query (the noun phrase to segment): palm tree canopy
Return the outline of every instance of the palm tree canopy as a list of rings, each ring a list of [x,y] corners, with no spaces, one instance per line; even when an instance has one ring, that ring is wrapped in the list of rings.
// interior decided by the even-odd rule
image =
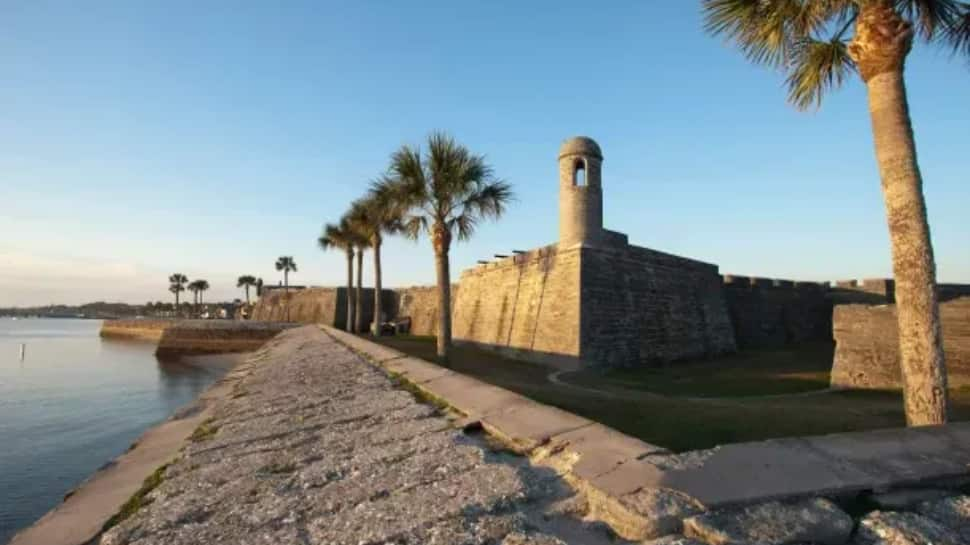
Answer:
[[[171,285],[175,285],[182,286],[188,282],[188,278],[183,274],[179,273],[171,274],[168,279]]]
[[[346,216],[337,224],[328,223],[324,227],[323,232],[318,239],[318,243],[321,249],[326,250],[334,248],[340,249],[351,252],[356,245],[357,237],[352,228]]]
[[[750,61],[779,69],[785,73],[789,102],[803,110],[820,104],[825,92],[838,88],[857,67],[849,53],[850,34],[863,6],[872,3],[880,3],[894,9],[909,27],[907,31],[917,33],[924,42],[940,44],[956,53],[970,56],[970,3],[953,0],[703,0],[706,30],[736,43]]]
[[[190,282],[187,286],[188,291],[197,292],[202,290],[201,285],[202,280],[197,280]]]
[[[379,183],[383,188],[385,198],[410,211],[404,215],[402,222],[403,233],[410,238],[417,238],[422,230],[428,232],[435,224],[442,225],[461,240],[470,239],[480,218],[498,218],[513,197],[510,186],[504,181],[495,179],[491,168],[486,162],[484,156],[475,155],[448,135],[438,132],[429,137],[427,153],[423,155],[419,148],[404,146],[392,155],[388,176]]]
[[[241,287],[252,286],[256,284],[256,278],[251,275],[244,275],[237,278],[237,287]]]
[[[201,279],[196,281],[198,289],[202,291],[208,290],[210,287],[209,283],[205,279]]]
[[[276,270],[281,271],[297,271],[297,266],[292,256],[280,256],[277,260],[275,264]]]
[[[407,211],[405,199],[400,199],[393,179],[386,176],[376,181],[372,182],[366,196],[352,203],[351,208],[346,217],[348,223],[354,231],[364,238],[370,240],[382,234],[395,234],[403,231],[403,225],[402,221]]]

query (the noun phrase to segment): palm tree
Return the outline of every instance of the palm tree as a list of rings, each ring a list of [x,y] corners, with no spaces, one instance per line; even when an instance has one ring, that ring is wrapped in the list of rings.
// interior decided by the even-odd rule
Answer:
[[[178,315],[179,301],[179,297],[181,292],[185,291],[185,285],[188,281],[187,277],[181,273],[175,273],[169,276],[169,291],[173,293],[175,297],[175,309],[176,315]]]
[[[342,219],[342,223],[346,223],[353,241],[357,260],[356,267],[356,290],[354,306],[355,306],[355,319],[353,328],[353,332],[360,333],[364,331],[363,300],[363,255],[370,245],[370,240],[367,234],[361,227],[359,220],[355,221],[351,217],[355,212],[352,208]]]
[[[250,303],[250,287],[255,286],[256,284],[256,278],[251,275],[244,275],[237,278],[237,287],[241,287],[245,289],[246,304],[249,305]]]
[[[209,283],[205,279],[200,279],[195,281],[199,295],[199,304],[202,305],[203,303],[203,297],[204,291],[208,290],[210,287]]]
[[[347,258],[347,302],[345,328],[348,332],[352,331],[355,317],[353,285],[353,263],[355,252],[355,246],[356,236],[345,217],[339,224],[326,224],[323,230],[323,234],[318,239],[318,243],[321,249],[326,250],[336,248],[344,251]]]
[[[381,248],[384,234],[401,233],[403,216],[406,211],[397,197],[393,179],[386,177],[373,183],[366,197],[353,203],[349,217],[357,232],[367,239],[372,250],[374,262],[374,318],[372,333],[379,336],[381,332],[382,300],[382,287]]]
[[[392,155],[388,175],[393,191],[393,197],[408,210],[403,220],[404,233],[410,238],[417,239],[423,230],[431,238],[435,255],[438,297],[438,314],[437,355],[440,361],[446,362],[451,341],[451,293],[449,252],[452,240],[456,234],[459,241],[470,239],[480,219],[499,218],[513,195],[508,183],[494,179],[492,168],[486,163],[484,156],[475,155],[445,133],[433,133],[428,140],[428,152],[422,156],[421,149],[405,145]]]
[[[199,295],[200,290],[201,292],[201,285],[199,280],[195,280],[188,284],[187,289],[193,293],[193,304],[194,314],[198,315]]]
[[[289,305],[288,282],[288,274],[290,271],[297,272],[297,266],[292,256],[280,256],[275,263],[276,270],[283,271],[284,277],[284,297],[286,300],[287,322],[290,320]]]
[[[786,71],[789,101],[801,110],[820,105],[824,93],[840,86],[855,71],[867,86],[869,110],[890,233],[906,416],[908,425],[943,424],[947,418],[947,382],[938,311],[934,258],[903,77],[904,64],[916,33],[927,43],[942,43],[958,53],[970,56],[970,3],[949,0],[703,0],[707,31],[735,40],[745,56],[754,62]]]

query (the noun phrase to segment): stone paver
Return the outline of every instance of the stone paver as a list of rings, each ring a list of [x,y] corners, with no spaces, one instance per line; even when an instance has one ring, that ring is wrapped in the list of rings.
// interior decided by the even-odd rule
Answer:
[[[406,544],[500,543],[530,545],[610,542],[610,533],[582,519],[583,512],[561,507],[576,495],[551,469],[532,466],[526,459],[488,448],[484,440],[457,432],[449,420],[398,387],[385,374],[314,326],[285,331],[252,357],[251,373],[240,380],[233,393],[217,405],[205,429],[164,472],[163,482],[147,496],[151,503],[102,536],[102,545],[138,544],[143,545],[195,543]]]

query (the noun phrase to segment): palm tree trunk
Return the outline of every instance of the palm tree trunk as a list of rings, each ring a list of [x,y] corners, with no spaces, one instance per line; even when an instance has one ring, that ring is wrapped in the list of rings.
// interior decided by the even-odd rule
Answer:
[[[250,301],[249,283],[245,285],[246,304],[249,305]]]
[[[436,252],[435,258],[438,294],[438,327],[436,343],[437,356],[440,362],[447,363],[452,338],[451,333],[451,295],[449,255],[446,250],[441,252]]]
[[[372,329],[373,336],[381,336],[382,310],[382,277],[380,248],[382,243],[380,235],[375,235],[373,241],[374,273],[375,277],[374,286],[374,319]]]
[[[906,96],[902,68],[873,75],[866,81],[876,154],[886,209],[891,242],[899,339],[899,349],[907,424],[911,426],[941,424],[947,421],[947,381],[937,298],[934,257]]]
[[[353,323],[355,318],[354,305],[355,298],[353,291],[354,287],[353,278],[353,269],[354,251],[351,249],[347,251],[347,285],[346,300],[345,323],[345,330],[349,332],[353,332]]]
[[[355,303],[356,320],[354,328],[354,333],[359,333],[363,332],[363,303],[362,280],[363,248],[358,248],[357,253],[357,281]]]
[[[284,296],[286,308],[286,321],[289,322],[290,320],[289,296],[288,287],[288,270],[284,268]]]

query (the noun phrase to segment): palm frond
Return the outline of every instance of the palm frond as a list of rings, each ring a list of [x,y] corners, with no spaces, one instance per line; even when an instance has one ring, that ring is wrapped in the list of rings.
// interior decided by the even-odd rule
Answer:
[[[427,215],[408,215],[403,218],[401,224],[402,229],[401,231],[407,239],[417,240],[422,232],[428,232],[429,219]]]
[[[896,8],[903,17],[910,21],[920,37],[928,42],[939,36],[946,38],[948,34],[948,30],[958,25],[961,16],[967,8],[967,3],[953,0],[896,0]]]
[[[457,215],[451,218],[445,223],[446,227],[450,232],[456,234],[459,241],[466,241],[471,238],[477,225],[478,221],[477,217],[469,213]]]
[[[783,65],[794,37],[793,33],[797,30],[795,23],[800,21],[802,27],[815,28],[825,17],[825,12],[816,10],[809,11],[803,9],[802,3],[797,0],[704,0],[702,7],[705,18],[705,30],[712,34],[725,36],[727,40],[736,42],[745,56],[753,62],[775,67]]]
[[[788,95],[789,101],[801,110],[819,106],[825,92],[838,88],[855,69],[854,65],[848,54],[845,42],[837,39],[830,41],[822,41],[810,39],[803,39],[794,44],[789,72],[786,82],[789,90]]]
[[[960,11],[949,24],[943,28],[942,39],[952,50],[956,54],[970,57],[970,3],[962,3]]]

